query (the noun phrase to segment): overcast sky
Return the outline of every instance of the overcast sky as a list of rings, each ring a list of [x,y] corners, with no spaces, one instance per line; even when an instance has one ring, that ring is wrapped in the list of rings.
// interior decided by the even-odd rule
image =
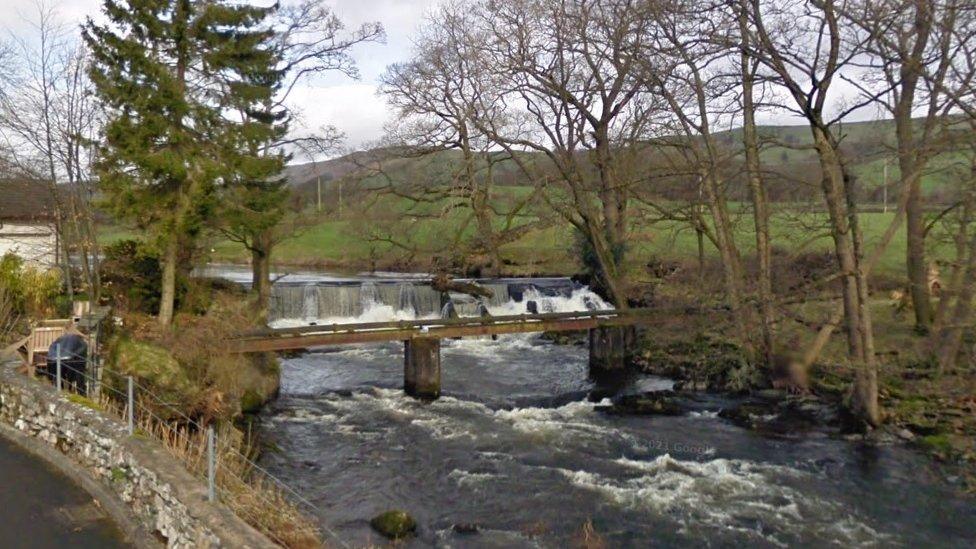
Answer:
[[[314,128],[325,125],[334,125],[347,134],[346,147],[358,148],[380,138],[388,113],[385,103],[376,93],[378,78],[389,64],[404,60],[409,56],[411,36],[420,23],[425,12],[435,6],[438,0],[326,0],[350,30],[365,22],[378,21],[384,25],[387,35],[386,44],[363,44],[352,51],[361,71],[361,79],[355,80],[340,75],[322,79],[295,90],[292,96],[294,104],[301,112],[307,126]],[[28,21],[36,19],[36,0],[0,0],[3,6],[0,12],[0,27],[6,36],[10,33],[23,34],[31,32]],[[89,15],[98,18],[101,0],[44,0],[56,7],[62,21],[72,26],[80,25]]]
[[[291,99],[293,104],[301,113],[306,126],[312,129],[327,125],[334,125],[346,134],[346,148],[359,149],[382,137],[384,124],[389,116],[389,110],[384,102],[376,93],[379,78],[389,64],[409,59],[411,45],[411,37],[418,28],[426,12],[434,8],[440,0],[326,0],[349,29],[353,29],[365,22],[378,21],[384,25],[388,37],[384,44],[373,43],[358,45],[352,53],[361,71],[361,79],[355,80],[339,75],[323,78],[293,91]],[[0,16],[0,27],[4,33],[29,34],[29,20],[36,19],[36,0],[1,0],[3,7]],[[76,29],[89,15],[98,19],[101,0],[43,0],[56,6],[62,21]],[[796,124],[802,122],[784,113],[766,113],[759,114],[759,122],[767,124]],[[853,88],[844,82],[836,82],[835,96],[854,95]],[[877,111],[866,109],[851,118],[862,120],[877,117]],[[286,3],[296,0],[282,0]]]

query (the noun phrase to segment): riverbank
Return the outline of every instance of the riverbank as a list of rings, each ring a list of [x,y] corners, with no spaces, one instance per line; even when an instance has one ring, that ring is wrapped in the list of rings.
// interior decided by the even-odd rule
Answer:
[[[770,436],[802,437],[812,435],[833,437],[876,444],[902,444],[926,455],[945,466],[945,478],[967,492],[976,494],[976,376],[966,370],[939,375],[934,366],[905,353],[900,357],[887,356],[881,361],[879,401],[884,413],[884,423],[879,429],[870,429],[847,414],[846,401],[854,374],[836,355],[829,353],[809,371],[811,391],[795,395],[785,390],[750,386],[752,380],[735,377],[745,370],[745,358],[735,345],[722,338],[720,330],[703,330],[694,335],[670,333],[657,329],[644,339],[635,361],[643,372],[675,378],[677,387],[687,395],[704,392],[734,396],[742,400],[736,406],[722,411],[722,416],[740,426]]]

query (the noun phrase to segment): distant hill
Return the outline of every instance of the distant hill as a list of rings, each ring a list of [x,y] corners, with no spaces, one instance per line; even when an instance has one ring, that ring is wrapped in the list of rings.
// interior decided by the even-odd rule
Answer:
[[[358,151],[333,159],[322,161],[288,165],[285,172],[287,180],[292,187],[298,187],[313,183],[320,177],[325,181],[329,181],[343,177],[357,170],[371,158],[381,153],[381,150],[372,150],[368,151]]]
[[[362,181],[371,178],[366,174],[357,177],[356,172],[382,158],[383,169],[403,180],[437,183],[448,180],[461,155],[456,151],[446,151],[424,158],[397,158],[389,148],[355,152],[332,160],[288,166],[286,176],[298,195],[312,196],[316,192],[318,178],[324,183],[342,179]],[[820,169],[815,151],[803,148],[813,143],[808,127],[804,125],[788,126],[760,126],[759,134],[767,143],[761,155],[764,168],[771,172],[768,178],[772,200],[794,200],[799,198],[819,196],[816,181]],[[851,160],[854,174],[858,177],[863,196],[867,201],[880,202],[883,196],[882,187],[886,176],[890,193],[899,176],[894,150],[895,133],[892,120],[845,123],[841,129],[843,137],[842,148]],[[945,192],[946,183],[956,176],[951,167],[962,158],[955,154],[947,154],[933,161],[931,172],[923,178],[923,192],[937,199]],[[514,163],[506,162],[495,167],[496,182],[501,185],[525,185]],[[735,129],[718,134],[719,140],[731,145],[741,139],[741,130]],[[746,189],[729,189],[734,198],[746,198]]]

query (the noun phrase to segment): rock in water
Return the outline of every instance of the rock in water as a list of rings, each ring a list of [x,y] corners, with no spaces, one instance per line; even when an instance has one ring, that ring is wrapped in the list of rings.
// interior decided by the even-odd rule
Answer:
[[[526,309],[528,314],[539,314],[539,311],[537,302],[532,300],[526,301]]]
[[[377,532],[390,539],[397,540],[405,538],[415,533],[417,526],[416,521],[407,512],[400,510],[389,510],[371,519],[370,524]]]
[[[463,535],[471,535],[479,533],[479,525],[472,523],[457,523],[453,525],[453,529],[455,533]]]
[[[685,411],[683,407],[675,401],[675,393],[671,391],[655,391],[642,394],[620,396],[614,399],[612,405],[595,407],[599,411],[615,415],[667,415],[671,416],[682,415]]]

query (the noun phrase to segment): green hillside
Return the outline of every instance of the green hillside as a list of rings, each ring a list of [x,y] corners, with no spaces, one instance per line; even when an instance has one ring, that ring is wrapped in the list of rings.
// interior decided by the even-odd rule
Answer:
[[[468,208],[456,208],[453,200],[428,196],[418,202],[377,189],[393,186],[399,194],[448,187],[460,164],[460,154],[451,150],[416,158],[397,158],[393,152],[379,149],[316,164],[290,167],[295,193],[304,199],[304,227],[276,249],[276,263],[347,269],[394,268],[424,268],[435,258],[449,256],[457,247],[453,241],[473,236],[474,226]],[[815,181],[817,164],[814,150],[794,149],[811,143],[807,129],[799,126],[763,126],[761,134],[768,143],[763,152],[763,165],[769,172],[768,183],[785,187],[802,187],[793,177],[800,173],[807,178],[807,197],[774,203],[773,236],[775,246],[794,254],[829,251],[830,245],[824,214],[818,212],[821,202]],[[881,194],[873,191],[881,186],[885,159],[891,157],[889,142],[894,132],[890,121],[844,125],[844,142],[865,190],[863,224],[868,247],[876,242],[893,217],[893,211],[881,212]],[[570,274],[579,271],[572,229],[563,221],[548,214],[548,226],[532,230],[501,249],[511,274],[547,273]],[[697,258],[697,235],[684,224],[669,220],[637,225],[632,238],[629,270],[639,273],[650,258],[691,263]],[[523,179],[514,162],[507,160],[494,164],[494,208],[501,214],[534,190]],[[923,180],[925,192],[937,200],[965,161],[961,154],[947,154],[937,158]],[[734,184],[730,191],[739,244],[745,254],[751,253],[753,238],[746,192]],[[882,258],[877,273],[883,276],[901,277],[905,251],[904,233],[900,233]],[[215,261],[244,262],[249,258],[241,246],[214,236],[208,246]],[[896,162],[888,160],[889,204],[894,204],[898,172]],[[102,232],[104,241],[132,236],[125,228],[109,227]],[[537,220],[542,212],[528,209],[512,220],[513,226]],[[949,253],[939,243],[937,229],[931,239],[936,257]],[[731,131],[719,137],[731,146],[738,138],[738,131]],[[683,186],[668,181],[661,185],[663,191]],[[706,242],[706,255],[715,257],[715,248]],[[634,201],[635,219],[644,206]],[[495,223],[500,230],[505,222],[500,216]],[[322,189],[321,210],[318,195],[320,181]],[[774,145],[775,139],[791,146]]]

